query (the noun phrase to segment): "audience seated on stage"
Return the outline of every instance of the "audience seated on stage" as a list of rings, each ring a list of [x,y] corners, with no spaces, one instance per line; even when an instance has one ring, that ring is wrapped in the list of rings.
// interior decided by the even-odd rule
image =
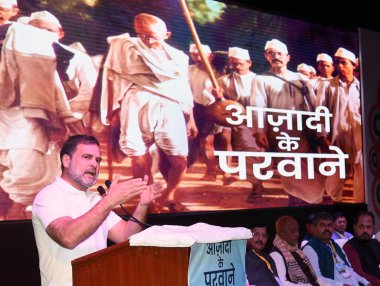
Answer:
[[[320,212],[316,214],[314,221],[314,237],[309,240],[303,250],[309,259],[319,279],[323,284],[336,285],[336,286],[347,285],[358,286],[359,284],[366,285],[372,285],[366,279],[356,273],[352,268],[344,252],[338,244],[332,239],[333,225],[333,218],[330,213]]]
[[[299,232],[299,226],[297,221],[291,216],[281,216],[276,222],[276,236],[273,242],[273,251],[269,254],[275,262],[279,277],[283,285],[289,286],[297,284],[318,285],[322,284],[318,280],[317,276],[313,269],[311,264],[308,258],[298,246]]]
[[[343,248],[347,255],[347,257],[353,268],[357,273],[365,278],[372,283],[372,285],[380,286],[380,242],[373,238],[375,218],[372,212],[361,212],[355,217],[354,224],[354,237],[345,244]]]
[[[313,236],[314,234],[314,227],[313,222],[315,215],[314,213],[310,214],[306,217],[305,227],[306,225],[306,233],[301,243],[300,248],[302,249]]]
[[[333,229],[332,238],[341,248],[350,238],[354,237],[353,236],[350,232],[346,231],[347,225],[347,220],[344,214],[340,212],[337,212],[333,214]]]
[[[379,231],[373,236],[375,236],[375,240],[376,238],[380,243],[380,231]]]
[[[334,230],[332,235],[332,239],[336,240],[337,239],[345,239],[347,240],[353,237],[353,236],[350,232],[346,231],[347,225],[347,220],[344,214],[340,212],[337,212],[333,214],[333,228]]]
[[[250,228],[252,232],[253,237],[247,241],[247,250],[245,259],[245,263],[247,279],[247,285],[266,286],[277,286],[281,285],[278,276],[276,266],[271,256],[263,251],[266,245],[268,238],[267,226],[262,222],[254,222]]]

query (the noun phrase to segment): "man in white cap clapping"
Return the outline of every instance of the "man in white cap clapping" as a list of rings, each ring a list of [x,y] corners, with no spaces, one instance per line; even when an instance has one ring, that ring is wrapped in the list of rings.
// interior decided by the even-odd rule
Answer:
[[[228,53],[228,61],[233,72],[218,78],[219,86],[223,89],[225,98],[237,101],[245,107],[250,105],[250,101],[252,94],[252,83],[256,75],[255,73],[250,70],[252,63],[248,50],[237,47],[230,47]],[[251,129],[244,124],[242,124],[233,129],[232,133],[233,149],[238,151],[255,152],[259,151],[259,149],[255,142]],[[246,158],[247,169],[252,185],[252,190],[247,200],[249,202],[253,203],[261,200],[262,190],[262,186],[261,181],[255,178],[252,174],[252,165],[257,161],[251,156]]]
[[[344,48],[340,47],[336,52],[334,56],[334,62],[338,75],[329,81],[329,85],[324,85],[324,89],[318,91],[318,103],[328,107],[333,116],[330,125],[333,130],[327,135],[331,145],[339,147],[344,153],[349,155],[349,158],[345,160],[347,173],[346,177],[353,176],[354,202],[359,203],[364,202],[364,192],[362,150],[361,110],[360,93],[360,82],[353,74],[356,64],[356,58],[354,53]],[[335,174],[326,178],[326,191],[332,198],[333,202],[341,203],[343,190],[345,179],[340,178],[337,171]]]
[[[189,79],[190,85],[194,99],[194,117],[199,131],[197,137],[189,142],[189,150],[188,167],[195,161],[197,152],[200,151],[205,159],[206,167],[205,175],[201,179],[206,180],[215,181],[217,177],[217,160],[214,155],[214,139],[220,137],[218,142],[223,142],[221,148],[223,150],[228,151],[232,151],[231,138],[231,132],[230,128],[221,126],[207,120],[206,111],[204,107],[209,105],[215,102],[215,95],[216,91],[213,87],[211,80],[206,70],[205,65],[202,60],[195,44],[191,44],[189,48],[190,56],[194,64],[189,66]],[[212,64],[213,56],[211,49],[208,45],[202,45],[203,51],[207,57],[210,64]],[[224,184],[231,182],[232,174],[224,174],[223,179]]]
[[[293,111],[305,111],[312,110],[315,102],[315,96],[309,81],[304,81],[298,73],[292,72],[287,69],[287,65],[290,60],[290,56],[286,45],[277,39],[266,42],[264,55],[270,66],[269,72],[257,76],[254,81],[253,86],[253,93],[251,105],[261,108],[270,108]],[[291,152],[304,153],[312,152],[312,147],[306,129],[300,130],[295,130],[299,128],[287,129],[287,120],[284,120],[282,124],[276,128],[267,124],[263,130],[254,124],[253,128],[256,141],[259,146],[268,150],[291,153]],[[324,178],[320,173],[314,172],[314,179],[310,179],[307,173],[307,162],[306,158],[301,158],[301,165],[300,180],[294,176],[284,176],[280,174],[283,187],[289,196],[289,205],[293,205],[309,203],[318,203],[322,202],[324,190]],[[285,151],[279,143],[279,136],[286,134],[293,138],[298,138],[296,148]],[[296,114],[292,114],[292,121],[294,125],[297,121]]]

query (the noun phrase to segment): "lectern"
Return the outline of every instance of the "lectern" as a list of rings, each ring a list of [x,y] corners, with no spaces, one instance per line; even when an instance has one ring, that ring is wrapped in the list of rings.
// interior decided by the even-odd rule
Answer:
[[[73,285],[76,286],[104,286],[166,286],[188,286],[188,272],[190,248],[186,247],[163,247],[141,246],[130,246],[128,242],[123,242],[91,254],[79,258],[72,261],[73,275]]]

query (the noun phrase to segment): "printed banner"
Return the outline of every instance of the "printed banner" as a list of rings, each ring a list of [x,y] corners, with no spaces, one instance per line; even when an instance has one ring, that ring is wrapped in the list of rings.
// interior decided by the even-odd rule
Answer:
[[[230,285],[245,286],[245,262],[246,240],[234,240],[215,243],[194,244],[191,248],[188,277],[188,286],[228,286]]]

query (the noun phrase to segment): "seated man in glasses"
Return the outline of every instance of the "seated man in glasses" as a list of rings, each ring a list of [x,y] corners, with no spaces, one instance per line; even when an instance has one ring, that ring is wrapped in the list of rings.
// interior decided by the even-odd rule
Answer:
[[[183,211],[187,209],[178,200],[176,193],[179,184],[186,170],[188,150],[188,142],[187,135],[196,130],[192,114],[193,99],[188,79],[188,56],[164,42],[172,35],[167,30],[165,22],[156,16],[144,13],[135,16],[134,26],[137,37],[131,37],[127,34],[109,38],[110,46],[105,65],[107,80],[106,84],[113,89],[112,111],[120,116],[120,138],[119,142],[121,150],[132,159],[132,170],[134,178],[142,178],[146,175],[150,175],[151,181],[151,159],[148,152],[151,145],[156,144],[160,157],[159,168],[167,184],[167,188],[160,205],[155,211],[162,210],[162,205],[170,211]],[[111,88],[104,88],[103,99],[110,98],[105,93]]]
[[[255,221],[251,227],[253,237],[247,241],[247,249],[245,259],[247,281],[247,285],[266,286],[282,286],[282,285],[278,277],[277,271],[275,263],[269,254],[264,251],[268,239],[267,226],[263,222]]]

